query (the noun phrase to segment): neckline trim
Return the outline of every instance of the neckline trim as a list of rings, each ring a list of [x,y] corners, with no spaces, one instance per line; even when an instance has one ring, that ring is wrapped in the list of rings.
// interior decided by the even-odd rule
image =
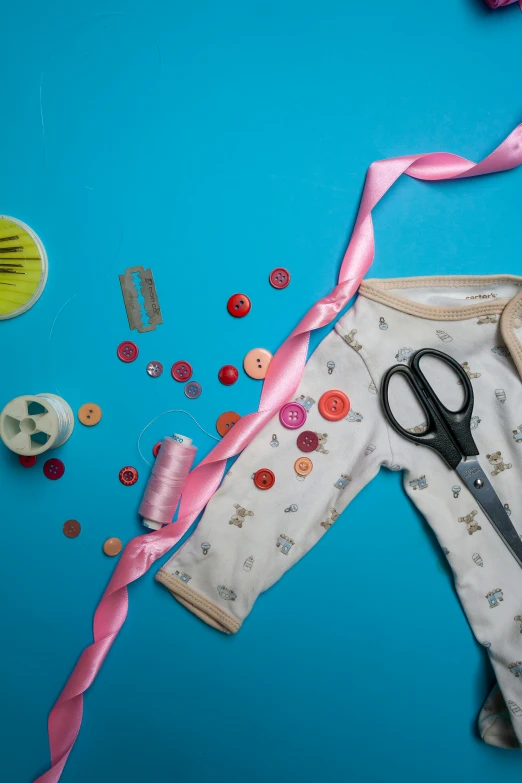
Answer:
[[[362,282],[359,291],[360,295],[386,305],[400,311],[431,320],[444,321],[464,320],[487,314],[501,314],[508,305],[519,299],[520,293],[512,299],[500,299],[468,305],[451,307],[446,307],[427,305],[409,300],[395,293],[395,289],[432,288],[484,287],[508,283],[514,284],[522,287],[522,277],[515,275],[486,275],[482,276],[427,276],[403,278],[375,279],[367,279]]]

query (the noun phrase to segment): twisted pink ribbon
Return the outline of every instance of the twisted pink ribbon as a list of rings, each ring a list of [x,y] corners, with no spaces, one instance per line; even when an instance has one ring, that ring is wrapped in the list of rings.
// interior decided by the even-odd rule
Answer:
[[[518,2],[522,11],[522,0],[484,0],[492,8],[496,8],[506,6],[513,3]]]
[[[155,532],[134,538],[127,544],[95,613],[93,629],[94,642],[84,650],[49,716],[48,727],[52,767],[34,783],[57,783],[82,724],[83,694],[92,683],[126,618],[128,605],[127,585],[142,576],[156,560],[168,552],[183,536],[219,486],[226,466],[226,460],[240,452],[264,426],[297,389],[306,363],[310,332],[331,322],[340,312],[356,291],[373,260],[375,250],[371,211],[402,173],[419,180],[434,181],[476,176],[510,169],[522,163],[522,125],[519,125],[495,151],[478,164],[448,153],[429,153],[374,162],[369,168],[353,233],[342,263],[338,283],[329,295],[321,299],[312,307],[273,357],[264,384],[258,412],[243,417],[227,435],[189,475],[182,497],[178,521]]]

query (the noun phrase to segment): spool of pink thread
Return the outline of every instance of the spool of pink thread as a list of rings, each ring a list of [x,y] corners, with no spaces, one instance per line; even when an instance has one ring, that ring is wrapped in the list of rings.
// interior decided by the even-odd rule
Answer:
[[[522,0],[484,0],[490,7],[495,9],[501,7],[506,6],[518,2],[522,11]]]
[[[151,529],[156,530],[167,524],[171,523],[196,454],[196,449],[189,438],[176,434],[172,437],[165,437],[162,444],[152,470],[142,502],[139,508],[139,513],[143,518],[143,525]]]

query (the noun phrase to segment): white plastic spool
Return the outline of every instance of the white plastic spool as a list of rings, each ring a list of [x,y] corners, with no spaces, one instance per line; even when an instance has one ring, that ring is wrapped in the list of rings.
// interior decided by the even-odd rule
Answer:
[[[0,415],[0,436],[3,442],[11,451],[24,456],[36,456],[51,449],[56,448],[66,442],[72,433],[74,426],[74,416],[71,408],[63,398],[50,393],[43,393],[36,395],[24,395],[13,399],[5,406]]]

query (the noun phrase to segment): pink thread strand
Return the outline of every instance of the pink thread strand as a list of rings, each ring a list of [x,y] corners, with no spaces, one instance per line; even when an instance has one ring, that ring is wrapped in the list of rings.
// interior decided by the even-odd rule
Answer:
[[[171,523],[185,483],[195,458],[196,450],[194,446],[180,444],[175,438],[165,436],[152,470],[140,508],[138,513],[144,518],[165,525]]]
[[[318,301],[308,312],[273,357],[264,383],[258,411],[242,418],[189,475],[182,496],[177,522],[155,532],[136,537],[127,544],[95,612],[93,628],[94,642],[84,650],[49,716],[48,727],[52,767],[34,783],[57,783],[82,724],[83,694],[93,681],[126,618],[128,605],[127,585],[142,576],[158,558],[164,555],[182,538],[219,486],[226,467],[226,460],[240,452],[291,397],[297,388],[305,366],[310,332],[331,322],[340,312],[356,291],[373,260],[375,249],[371,211],[401,174],[427,181],[454,179],[510,169],[522,164],[522,126],[519,125],[495,151],[478,164],[461,157],[445,153],[430,153],[378,161],[369,168],[353,233],[342,263],[338,283],[331,293]]]

